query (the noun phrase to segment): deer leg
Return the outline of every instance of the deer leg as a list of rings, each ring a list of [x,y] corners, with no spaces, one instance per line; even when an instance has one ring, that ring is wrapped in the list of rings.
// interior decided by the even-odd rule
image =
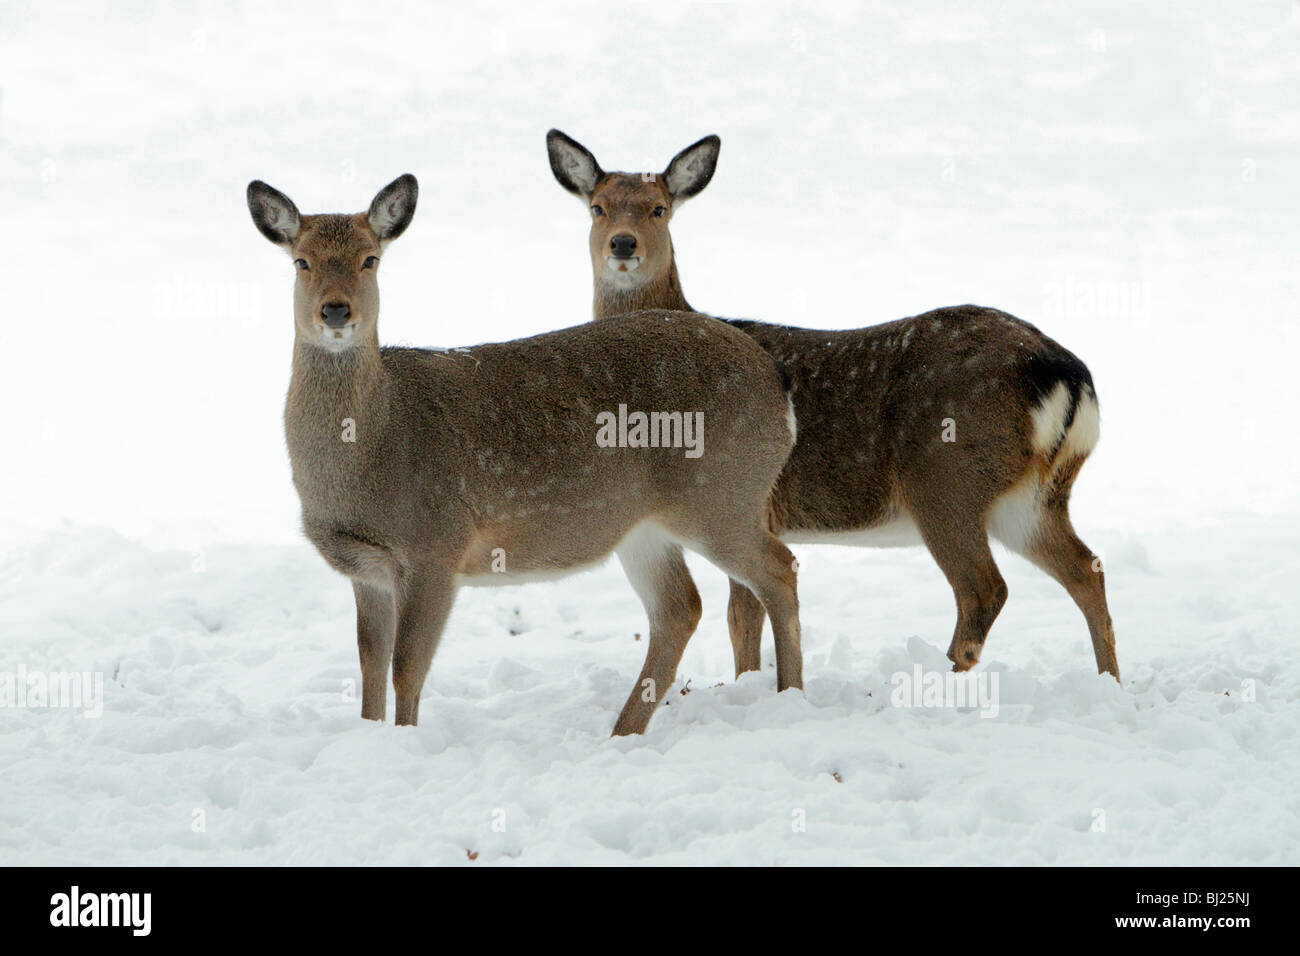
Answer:
[[[1104,573],[1093,552],[1076,536],[1065,507],[1049,507],[1044,510],[1036,534],[1022,551],[1024,555],[1063,585],[1087,620],[1099,673],[1109,673],[1118,681],[1120,677],[1116,654],[1115,636],[1106,598]]]
[[[649,639],[645,661],[637,682],[622,710],[613,731],[614,736],[643,733],[660,701],[673,683],[682,654],[701,617],[702,605],[679,545],[665,536],[647,530],[634,532],[617,551],[620,562],[644,606],[649,620]]]
[[[732,578],[730,582],[730,598],[728,606],[728,627],[733,650],[736,677],[747,671],[757,671],[761,669],[761,636],[766,613],[762,604],[747,587]]]
[[[735,581],[739,581],[753,593],[771,619],[776,647],[778,691],[802,687],[801,633],[798,615],[796,562],[792,553],[777,537],[764,529],[757,529],[742,539],[714,540],[707,543],[709,558]]]
[[[927,520],[926,515],[918,515],[917,520],[924,542],[952,587],[957,605],[958,619],[947,656],[953,663],[953,671],[967,671],[978,663],[988,632],[1007,599],[1007,587],[993,558],[986,533],[979,525],[968,523],[954,524],[946,520]]]
[[[443,568],[425,568],[403,575],[400,581],[395,642],[392,662],[394,687],[397,693],[396,724],[401,725],[415,725],[418,721],[420,694],[440,638],[453,604],[456,590],[454,571]]]
[[[385,718],[388,671],[393,655],[396,626],[396,612],[394,595],[390,592],[359,581],[353,581],[357,615],[357,638],[362,678],[362,719],[381,721]]]

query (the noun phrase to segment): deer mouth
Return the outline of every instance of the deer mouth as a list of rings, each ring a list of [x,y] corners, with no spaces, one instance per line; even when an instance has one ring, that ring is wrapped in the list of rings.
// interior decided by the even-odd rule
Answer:
[[[641,260],[641,256],[630,256],[626,257],[610,256],[606,256],[607,267],[612,271],[620,273],[627,273],[636,271],[640,264]]]
[[[356,324],[350,323],[339,328],[331,328],[322,324],[318,326],[320,346],[331,351],[341,351],[352,347],[355,343]]]

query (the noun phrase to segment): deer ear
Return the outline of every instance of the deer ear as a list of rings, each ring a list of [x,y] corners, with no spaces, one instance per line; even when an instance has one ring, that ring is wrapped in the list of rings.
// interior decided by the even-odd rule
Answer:
[[[301,217],[295,204],[285,195],[262,181],[254,180],[247,187],[247,201],[252,218],[259,231],[273,243],[286,247],[291,246],[300,231]]]
[[[670,163],[662,175],[670,196],[675,200],[684,200],[701,192],[709,183],[714,173],[720,149],[720,137],[710,134],[679,152]]]
[[[558,182],[567,190],[583,198],[590,197],[599,181],[604,175],[593,154],[580,144],[557,129],[551,129],[547,135],[547,145],[551,169]]]
[[[368,213],[368,221],[382,244],[400,236],[410,224],[415,210],[418,196],[418,182],[412,174],[404,174],[382,189],[373,200]]]

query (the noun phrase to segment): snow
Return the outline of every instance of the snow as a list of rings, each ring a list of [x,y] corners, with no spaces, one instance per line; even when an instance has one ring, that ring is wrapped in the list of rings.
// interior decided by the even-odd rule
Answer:
[[[1300,693],[1294,357],[1300,266],[1300,16],[1294,3],[1088,3],[1009,13],[928,1],[851,10],[762,3],[665,4],[633,26],[603,5],[434,9],[421,4],[283,8],[9,4],[0,42],[0,186],[8,345],[0,380],[6,439],[0,457],[0,670],[102,674],[102,717],[67,708],[0,708],[0,863],[256,864],[261,863],[1297,863],[1300,859]],[[673,234],[685,290],[692,304],[715,313],[842,329],[972,300],[1031,320],[1089,362],[1102,406],[1102,441],[1075,488],[1074,525],[1104,560],[1124,686],[1096,676],[1084,620],[1057,584],[998,549],[1011,594],[976,672],[998,677],[999,710],[891,706],[894,674],[941,671],[954,617],[950,590],[925,551],[798,545],[806,690],[777,695],[769,631],[762,673],[732,678],[722,574],[692,559],[706,611],[670,697],[643,738],[607,738],[644,657],[646,621],[616,563],[558,583],[462,591],[426,686],[419,728],[361,722],[350,589],[299,536],[280,419],[289,366],[291,263],[256,233],[243,202],[246,182],[264,178],[308,211],[357,211],[402,171],[421,178],[416,220],[384,257],[384,341],[452,347],[575,325],[591,313],[585,215],[549,174],[543,134],[555,125],[585,144],[606,169],[660,169],[680,148],[713,131],[724,141],[714,182],[674,216]]]

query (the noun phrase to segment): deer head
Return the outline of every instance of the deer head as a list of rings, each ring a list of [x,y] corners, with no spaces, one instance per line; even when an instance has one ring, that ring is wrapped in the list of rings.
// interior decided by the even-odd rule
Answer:
[[[415,177],[406,173],[377,193],[367,213],[302,216],[290,198],[262,181],[252,181],[247,188],[247,200],[254,223],[267,239],[284,249],[291,256],[297,273],[294,295],[295,330],[298,340],[334,352],[346,351],[363,341],[376,340],[379,299],[377,272],[384,248],[407,228],[413,216],[419,188]]]
[[[563,187],[578,196],[588,208],[592,221],[589,246],[597,286],[606,285],[624,293],[668,280],[676,274],[669,224],[675,211],[686,200],[701,192],[713,177],[721,142],[716,135],[707,136],[677,154],[662,173],[605,173],[589,150],[554,128],[546,136],[552,172]]]

